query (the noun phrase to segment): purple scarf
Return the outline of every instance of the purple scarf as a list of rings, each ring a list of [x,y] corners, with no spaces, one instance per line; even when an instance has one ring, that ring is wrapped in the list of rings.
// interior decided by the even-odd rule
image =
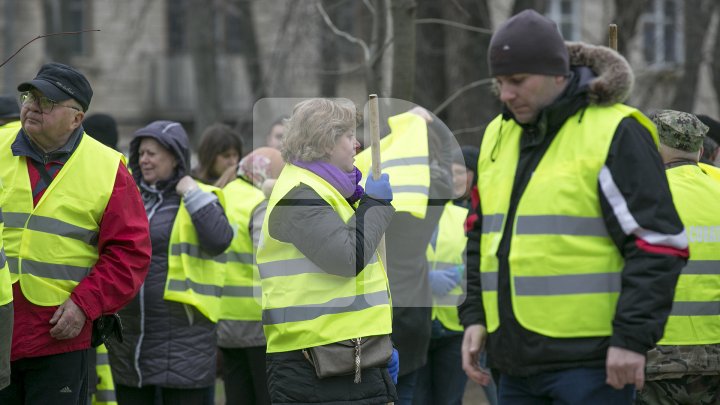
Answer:
[[[358,184],[362,177],[362,173],[355,167],[348,173],[343,171],[339,168],[329,163],[321,161],[306,162],[302,161],[294,161],[293,165],[303,168],[312,172],[320,177],[337,189],[340,194],[352,204],[361,198],[364,192],[363,187]]]

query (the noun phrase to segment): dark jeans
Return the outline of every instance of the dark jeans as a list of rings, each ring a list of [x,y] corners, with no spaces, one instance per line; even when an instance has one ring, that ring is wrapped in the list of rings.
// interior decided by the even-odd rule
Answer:
[[[526,405],[570,405],[574,404],[591,405],[595,404],[600,405],[612,404],[614,405],[633,404],[635,393],[635,386],[629,385],[618,391],[606,383],[606,373],[604,368],[576,368],[561,371],[541,373],[530,377],[513,377],[505,374],[501,374],[499,386],[499,400],[501,404]]]
[[[222,368],[227,405],[270,405],[270,398],[267,387],[265,346],[244,348],[221,348],[223,360]]]
[[[419,373],[419,369],[412,372],[402,376],[398,376],[398,382],[396,385],[398,400],[394,403],[397,405],[412,405],[415,390]]]
[[[169,405],[208,405],[213,403],[209,387],[188,389],[169,388],[153,386],[144,386],[140,388],[116,384],[115,390],[116,390],[117,401],[119,405],[154,405],[158,404]]]
[[[464,394],[467,377],[462,369],[461,346],[463,338],[463,334],[455,334],[444,337],[434,338],[430,341],[427,364],[419,369],[413,405],[460,405]]]
[[[88,349],[48,356],[20,359],[11,363],[11,384],[0,392],[0,404],[7,405],[41,404],[68,405],[87,404],[88,396]]]

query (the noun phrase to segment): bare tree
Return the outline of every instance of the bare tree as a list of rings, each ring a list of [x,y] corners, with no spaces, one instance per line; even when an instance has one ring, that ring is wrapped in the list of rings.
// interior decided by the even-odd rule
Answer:
[[[702,61],[702,46],[712,14],[716,6],[714,0],[686,0],[684,9],[685,13],[685,61],[682,77],[677,82],[675,95],[672,104],[672,108],[681,111],[693,111],[696,95],[699,76],[699,68]]]
[[[208,5],[205,0],[188,0],[188,7],[188,34],[189,50],[194,70],[194,80],[196,91],[196,99],[194,111],[194,138],[197,140],[204,129],[211,124],[219,121],[222,117],[217,78],[218,74],[217,61],[218,55],[214,32],[211,28],[215,26],[215,8]],[[192,10],[192,16],[189,15],[189,10]]]
[[[392,25],[394,38],[393,53],[392,97],[409,101],[413,101],[414,97],[415,63],[415,20],[417,4],[414,0],[391,0]]]
[[[712,76],[712,81],[716,96],[716,99],[719,105],[720,103],[720,7],[716,7],[716,14],[718,14],[718,23],[716,26],[713,50],[712,51],[712,62],[711,66]],[[720,117],[720,106],[717,112],[716,110],[717,117]]]
[[[444,19],[479,28],[475,30],[447,26],[446,31],[452,30],[452,41],[446,41],[446,80],[449,96],[446,102],[449,126],[455,132],[460,143],[477,145],[487,123],[500,112],[500,103],[491,90],[487,57],[487,51],[492,31],[488,0],[456,0],[444,6]],[[444,108],[441,104],[438,108]]]
[[[540,13],[544,13],[547,9],[547,0],[516,0],[513,6],[512,15],[514,15],[526,9],[534,9]]]
[[[416,33],[417,37],[416,58],[418,65],[415,71],[415,101],[420,105],[430,109],[440,104],[446,96],[447,92],[445,61],[446,43],[445,26],[440,24],[418,24]],[[450,4],[433,0],[417,0],[418,7],[417,18],[421,20],[442,15],[442,9]],[[444,120],[445,116],[440,116]]]
[[[618,52],[623,55],[627,56],[628,52],[628,46],[630,42],[635,35],[637,28],[639,18],[646,9],[648,5],[648,0],[635,0],[631,1],[623,0],[615,0],[615,16],[612,21],[618,26]]]

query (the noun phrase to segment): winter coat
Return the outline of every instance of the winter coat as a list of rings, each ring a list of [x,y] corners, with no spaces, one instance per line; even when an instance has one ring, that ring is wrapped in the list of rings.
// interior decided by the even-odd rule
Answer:
[[[622,198],[627,214],[623,219],[616,214],[617,194],[611,203],[602,186],[598,181],[599,203],[607,232],[623,257],[622,288],[612,325],[613,335],[572,338],[554,338],[530,331],[520,325],[513,311],[508,260],[515,208],[535,169],[564,123],[577,113],[582,124],[582,111],[590,104],[602,106],[622,103],[631,91],[633,79],[632,72],[627,62],[615,52],[607,48],[568,42],[572,74],[565,91],[550,105],[540,112],[539,125],[524,125],[508,217],[497,254],[499,260],[498,287],[499,328],[488,336],[487,346],[489,365],[502,373],[521,377],[551,371],[583,367],[604,368],[608,346],[615,346],[643,354],[659,340],[672,303],[672,294],[678,275],[686,260],[682,256],[688,250],[659,248],[645,241],[633,230],[627,234],[621,220],[633,219],[640,230],[650,230],[659,235],[677,235],[684,229],[675,210],[657,147],[648,131],[635,118],[624,118],[615,130],[604,167]],[[468,233],[467,256],[467,299],[458,309],[462,325],[485,324],[479,268],[480,239],[482,232],[482,200],[476,212],[477,218]],[[504,110],[503,120],[515,119],[509,111]]]
[[[353,218],[348,222],[346,230],[335,228],[339,217],[332,207],[307,185],[301,184],[293,189],[278,203],[268,219],[268,231],[273,238],[294,244],[311,260],[324,270],[334,274],[359,274],[374,254],[383,232],[387,227],[393,215],[393,209],[386,202],[363,196]],[[353,384],[354,375],[318,379],[312,367],[300,350],[267,354],[268,387],[273,404],[375,404],[392,402],[397,394],[386,368],[363,369],[361,384]]]
[[[116,384],[137,387],[153,385],[170,388],[195,388],[208,387],[215,384],[216,355],[216,325],[192,306],[164,300],[164,293],[168,270],[168,251],[171,232],[181,201],[175,190],[177,183],[188,172],[190,156],[188,139],[180,124],[167,121],[157,121],[138,131],[131,143],[129,165],[135,179],[140,188],[150,224],[151,243],[153,249],[149,273],[140,292],[131,303],[120,312],[124,328],[124,343],[112,342],[108,347],[113,376]],[[185,204],[197,232],[202,250],[211,257],[220,254],[229,246],[232,238],[232,230],[222,208],[213,194],[196,190],[185,197]],[[142,182],[138,152],[140,141],[145,137],[153,138],[174,154],[178,162],[176,172],[170,180],[158,182],[154,188]]]

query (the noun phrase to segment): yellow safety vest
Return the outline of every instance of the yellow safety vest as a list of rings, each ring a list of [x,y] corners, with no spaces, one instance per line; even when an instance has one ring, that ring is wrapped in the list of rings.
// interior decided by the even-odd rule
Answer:
[[[314,173],[287,163],[273,188],[264,222],[262,236],[257,256],[262,288],[262,318],[268,353],[290,351],[323,345],[353,338],[390,334],[392,329],[392,315],[388,281],[382,263],[375,257],[357,276],[345,277],[327,273],[307,258],[292,244],[273,239],[268,230],[268,221],[276,204],[292,189],[301,183],[310,187],[334,209],[345,223],[354,215],[354,210],[336,189]],[[319,241],[326,235],[318,235]]]
[[[635,109],[621,104],[606,107],[591,106],[567,119],[539,163],[519,201],[513,224],[508,262],[513,311],[522,328],[554,338],[608,336],[612,334],[612,322],[619,293],[624,260],[606,230],[598,196],[598,179],[603,169],[613,136],[621,120],[627,117],[633,118],[649,130],[657,144],[656,129],[650,120]],[[493,333],[499,326],[497,293],[498,279],[498,250],[505,227],[518,160],[522,129],[514,120],[504,121],[498,116],[486,129],[478,165],[478,186],[482,203],[481,272],[483,299],[488,331]]]
[[[439,270],[464,265],[465,261],[465,251],[467,240],[464,228],[464,223],[468,214],[468,210],[448,202],[438,224],[437,238],[434,249],[431,243],[427,249],[427,255],[430,271]],[[444,297],[433,297],[433,309],[432,313],[433,319],[438,319],[446,329],[456,331],[464,330],[459,321],[457,306],[459,305],[464,297],[462,286],[458,285]]]
[[[720,181],[720,168],[706,164],[702,163],[698,164],[704,173],[705,173],[709,176],[716,181]]]
[[[430,184],[430,177],[428,143],[427,127],[423,118],[411,113],[405,113],[387,119],[392,132],[380,141],[381,159],[381,171],[389,175],[393,196],[392,204],[397,212],[407,212],[420,219],[425,218]],[[362,186],[371,171],[371,150],[368,148],[356,156],[355,165],[363,174]]]
[[[226,253],[227,259],[226,273],[221,300],[221,312],[220,319],[229,320],[237,320],[260,321],[262,317],[260,283],[259,273],[255,262],[253,241],[249,229],[253,212],[265,199],[265,195],[258,189],[251,184],[241,179],[237,179],[225,186],[223,192],[228,202],[227,215],[231,225],[235,232],[234,238]]]
[[[12,301],[13,297],[12,290],[12,284],[10,276],[9,268],[3,244],[2,243],[2,232],[4,224],[2,217],[2,208],[0,208],[0,306],[7,304]],[[2,186],[0,183],[0,193],[2,193]]]
[[[96,348],[96,373],[98,378],[98,382],[96,386],[96,391],[92,397],[92,405],[117,405],[115,388],[108,357],[108,351],[104,344],[102,344]]]
[[[168,260],[168,274],[164,294],[165,300],[178,302],[194,306],[206,317],[216,323],[220,314],[220,300],[225,274],[227,255],[224,253],[217,256],[210,256],[201,250],[197,233],[183,201],[181,201],[180,207],[176,216],[171,233],[169,245]],[[224,208],[224,196],[221,190],[215,187],[198,183],[201,190],[215,193]]]
[[[675,204],[688,236],[690,255],[690,259],[680,275],[675,291],[673,308],[666,325],[664,335],[658,345],[696,345],[720,343],[720,211],[717,206],[720,199],[720,184],[703,172],[700,167],[693,165],[684,165],[668,169],[666,173]]]
[[[5,188],[2,205],[4,212],[5,227],[3,236],[12,282],[19,281],[24,295],[33,304],[43,306],[55,306],[63,303],[82,279],[88,275],[98,259],[97,248],[99,225],[112,192],[120,162],[125,163],[124,157],[119,153],[105,146],[84,134],[77,148],[59,172],[34,208],[26,157],[13,156],[11,146],[17,135],[16,131],[0,130],[0,178]]]

